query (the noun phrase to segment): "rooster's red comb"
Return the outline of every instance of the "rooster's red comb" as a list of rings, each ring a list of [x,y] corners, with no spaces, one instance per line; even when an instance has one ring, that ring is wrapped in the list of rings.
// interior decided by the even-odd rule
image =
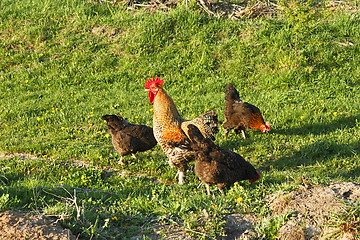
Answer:
[[[154,84],[163,85],[164,81],[158,77],[155,79],[153,75],[151,79],[150,77],[149,79],[145,84],[145,89],[150,89],[150,86]]]

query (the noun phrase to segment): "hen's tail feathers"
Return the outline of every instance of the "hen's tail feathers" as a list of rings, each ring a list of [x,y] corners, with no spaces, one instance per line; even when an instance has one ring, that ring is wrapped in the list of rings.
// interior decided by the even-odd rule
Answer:
[[[195,125],[191,124],[190,124],[187,126],[189,139],[193,142],[190,145],[193,151],[199,152],[203,152],[201,153],[207,155],[211,150],[213,145],[214,145],[210,139],[206,138],[205,139],[203,135],[200,131]]]
[[[216,112],[212,110],[206,112],[197,118],[189,122],[197,127],[203,135],[203,136],[212,140],[216,140],[215,139],[214,135],[219,132],[219,126],[223,123],[218,121],[218,116]]]
[[[190,124],[186,127],[188,127],[188,135],[190,140],[194,142],[200,142],[203,138],[204,140],[204,138],[202,134],[198,128],[195,125],[191,124]]]
[[[239,93],[238,92],[235,88],[232,83],[228,83],[226,86],[225,96],[225,100],[230,101],[243,102],[240,99]]]

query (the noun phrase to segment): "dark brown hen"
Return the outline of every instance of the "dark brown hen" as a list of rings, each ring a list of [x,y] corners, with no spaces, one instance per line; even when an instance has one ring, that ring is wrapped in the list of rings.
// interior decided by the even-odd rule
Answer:
[[[112,115],[104,115],[101,119],[106,121],[108,129],[112,138],[112,143],[115,149],[120,155],[120,159],[119,164],[124,165],[123,156],[131,154],[135,157],[134,153],[146,151],[152,149],[157,143],[156,139],[154,138],[153,129],[145,125],[137,125],[129,123],[120,116]]]
[[[226,131],[224,135],[227,136],[231,129],[234,129],[235,133],[239,134],[241,132],[244,138],[246,138],[245,131],[249,129],[258,129],[262,131],[262,132],[266,132],[270,130],[270,123],[268,122],[265,123],[259,108],[249,103],[241,101],[238,92],[231,83],[228,83],[226,87],[225,96],[226,103],[225,104],[225,109],[224,113],[225,117],[225,121],[223,126]]]
[[[197,127],[190,124],[188,127],[188,132],[190,140],[192,141],[191,146],[192,150],[197,152],[195,166],[195,172],[199,179],[205,183],[208,195],[210,195],[210,185],[217,185],[220,191],[224,194],[222,189],[227,186],[229,186],[236,182],[243,180],[249,180],[250,182],[254,182],[260,178],[260,172],[256,171],[256,169],[240,155],[234,152],[221,148],[215,144],[208,138],[204,138]]]

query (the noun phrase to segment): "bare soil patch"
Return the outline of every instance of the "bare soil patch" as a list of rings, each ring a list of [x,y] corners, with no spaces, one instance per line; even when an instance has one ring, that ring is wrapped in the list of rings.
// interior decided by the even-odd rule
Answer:
[[[0,214],[0,239],[13,240],[33,239],[42,240],[48,239],[57,240],[69,240],[76,239],[69,229],[65,229],[61,227],[59,223],[52,219],[42,215],[36,215],[29,213],[9,211],[2,211]]]
[[[226,223],[225,227],[226,237],[223,238],[223,240],[249,239],[254,239],[257,235],[253,229],[255,225],[259,220],[255,215],[249,214],[244,215],[240,214],[231,214],[226,217]]]
[[[274,215],[283,215],[291,212],[291,219],[285,225],[280,228],[279,233],[280,239],[305,239],[318,240],[327,239],[331,233],[338,229],[336,229],[328,226],[330,215],[336,213],[342,213],[344,210],[344,203],[349,202],[354,203],[360,199],[360,184],[351,182],[346,183],[338,183],[327,186],[315,186],[306,188],[283,195],[273,196],[270,206],[273,211]],[[355,239],[351,233],[344,233],[340,239]]]

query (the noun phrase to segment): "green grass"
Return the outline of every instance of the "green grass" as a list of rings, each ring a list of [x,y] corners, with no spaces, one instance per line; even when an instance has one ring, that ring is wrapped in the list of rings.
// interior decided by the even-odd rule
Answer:
[[[341,214],[334,214],[334,212],[330,218],[330,223],[327,225],[331,227],[336,227],[337,229],[336,231],[332,232],[330,237],[335,238],[339,238],[342,234],[343,232],[347,232],[352,234],[355,236],[359,237],[360,223],[360,208],[359,201],[358,201],[354,203],[345,203],[345,211]]]
[[[357,11],[332,11],[320,6],[304,23],[298,14],[278,14],[270,18],[239,21],[209,17],[191,2],[189,10],[182,5],[167,12],[158,11],[152,14],[142,10],[131,12],[120,5],[100,4],[83,1],[25,1],[17,2],[6,0],[0,3],[0,151],[4,153],[30,153],[39,159],[6,158],[0,159],[0,208],[42,212],[49,215],[64,216],[63,224],[83,238],[110,239],[129,238],[156,221],[175,222],[196,238],[211,237],[217,238],[223,234],[224,218],[229,213],[254,213],[263,221],[257,229],[269,239],[276,239],[277,229],[281,219],[269,220],[271,214],[263,201],[265,196],[281,190],[286,192],[299,188],[303,175],[314,184],[327,184],[338,181],[360,181],[360,115],[359,111],[360,85],[360,17]],[[243,181],[227,190],[227,196],[222,196],[212,187],[215,197],[206,196],[205,189],[193,172],[189,172],[189,183],[183,186],[176,185],[174,178],[176,171],[168,166],[166,157],[158,146],[152,151],[137,154],[137,161],[126,156],[127,166],[117,166],[118,154],[112,151],[112,145],[101,115],[120,113],[131,122],[152,125],[152,107],[144,90],[144,82],[153,75],[162,77],[166,91],[171,95],[182,115],[189,120],[210,109],[216,110],[223,122],[225,84],[231,82],[237,87],[243,100],[258,106],[273,129],[267,134],[249,130],[249,139],[245,140],[231,133],[227,139],[222,138],[223,129],[218,133],[216,143],[225,148],[238,152],[263,172],[261,180],[253,185]],[[86,168],[74,165],[72,159],[84,161],[94,166]],[[101,170],[109,167],[119,170],[110,174]],[[302,5],[298,3],[296,7],[307,14]],[[211,217],[205,221],[204,208]],[[156,179],[161,182],[155,185],[151,179]],[[349,43],[354,45],[344,46],[338,43]],[[348,2],[355,7],[355,2]]]

